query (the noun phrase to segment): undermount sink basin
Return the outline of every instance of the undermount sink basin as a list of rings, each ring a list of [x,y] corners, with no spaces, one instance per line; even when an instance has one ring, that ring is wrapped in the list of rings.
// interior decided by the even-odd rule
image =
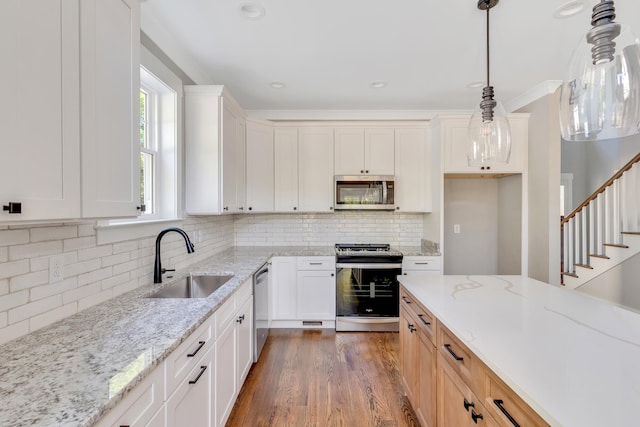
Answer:
[[[206,298],[221,287],[231,279],[234,275],[190,275],[181,279],[176,282],[161,289],[150,295],[149,298]]]

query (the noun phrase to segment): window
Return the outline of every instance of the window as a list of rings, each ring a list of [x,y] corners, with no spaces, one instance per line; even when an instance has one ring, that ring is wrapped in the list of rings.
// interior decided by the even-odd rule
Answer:
[[[141,156],[140,163],[141,167],[140,172],[140,201],[142,208],[142,215],[153,215],[154,211],[154,196],[155,170],[154,165],[157,155],[157,142],[155,138],[155,132],[152,132],[150,125],[157,123],[154,106],[157,95],[141,84],[140,99],[140,144]]]

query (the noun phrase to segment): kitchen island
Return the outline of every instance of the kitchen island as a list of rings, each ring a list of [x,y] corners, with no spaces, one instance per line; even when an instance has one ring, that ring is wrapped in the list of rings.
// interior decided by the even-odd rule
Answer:
[[[638,425],[637,407],[640,400],[640,371],[637,367],[640,356],[640,314],[604,301],[570,290],[519,276],[429,276],[425,277],[399,276],[400,284],[447,329],[541,417],[551,426],[580,427],[623,426]]]

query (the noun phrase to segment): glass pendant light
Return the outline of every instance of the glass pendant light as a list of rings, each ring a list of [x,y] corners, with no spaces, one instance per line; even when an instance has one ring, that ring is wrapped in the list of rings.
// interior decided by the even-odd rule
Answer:
[[[469,145],[467,150],[468,166],[483,166],[500,163],[508,163],[511,150],[511,135],[510,128],[506,113],[502,105],[499,101],[494,100],[494,90],[490,83],[490,55],[489,32],[489,10],[497,4],[499,0],[478,0],[477,7],[481,10],[486,10],[486,22],[487,86],[483,88],[483,93],[480,108],[473,113],[468,126],[469,138]]]
[[[570,141],[582,141],[618,138],[638,133],[640,124],[640,42],[627,27],[614,22],[615,16],[614,1],[602,1],[593,8],[591,29],[586,33],[586,44],[583,40],[575,51],[570,64],[568,77],[562,85],[560,104],[560,121],[562,137]]]

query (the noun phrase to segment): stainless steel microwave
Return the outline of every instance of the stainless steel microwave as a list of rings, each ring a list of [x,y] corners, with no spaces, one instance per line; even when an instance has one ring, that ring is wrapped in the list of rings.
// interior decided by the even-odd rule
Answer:
[[[337,175],[335,178],[335,189],[334,210],[395,210],[394,191],[395,184],[394,180],[394,176],[381,176],[357,175],[353,176]]]

